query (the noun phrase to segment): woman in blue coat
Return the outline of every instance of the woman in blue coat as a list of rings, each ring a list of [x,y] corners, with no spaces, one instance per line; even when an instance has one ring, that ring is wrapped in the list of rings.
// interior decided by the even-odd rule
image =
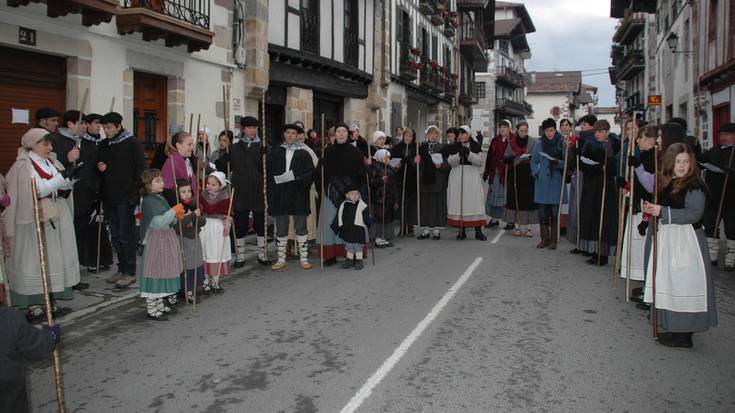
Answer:
[[[531,161],[531,172],[535,180],[534,191],[534,202],[538,205],[541,241],[536,248],[543,248],[556,249],[558,238],[556,229],[560,196],[566,201],[567,197],[566,190],[562,193],[564,154],[565,146],[561,135],[556,129],[556,122],[550,118],[542,122],[543,136],[533,150]]]

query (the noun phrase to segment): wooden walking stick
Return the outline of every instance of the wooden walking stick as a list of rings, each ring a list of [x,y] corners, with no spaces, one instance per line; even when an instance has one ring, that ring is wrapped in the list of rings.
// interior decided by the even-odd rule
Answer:
[[[520,232],[520,224],[518,224],[519,218],[519,206],[518,202],[517,181],[517,169],[515,159],[511,162],[513,162],[513,184],[515,204],[515,223],[513,223],[518,225],[518,229]],[[511,150],[512,152],[512,148],[511,146]]]
[[[387,187],[387,169],[388,161],[383,162],[384,167],[383,182],[382,210],[382,220],[381,239],[387,240],[385,232],[385,223],[386,219],[385,210]]]
[[[406,188],[407,166],[407,161],[405,166],[403,164],[403,172],[404,170],[403,177],[402,195],[401,208],[401,229],[400,233],[402,237],[406,237],[405,218],[405,206],[406,208],[405,201]],[[404,141],[404,145],[406,146],[406,156],[407,154],[407,146]]]
[[[369,214],[372,219],[373,216],[371,196],[371,192],[369,176],[369,171],[367,168],[365,175],[366,181],[366,186],[368,198],[368,208]],[[368,244],[371,244],[371,239],[371,235],[374,228],[374,223],[368,230]],[[374,249],[371,245],[371,255],[373,267],[375,264]],[[368,147],[368,160],[371,156],[371,143],[369,139],[367,143]]]
[[[262,96],[261,112],[262,138],[262,146],[263,150],[262,159],[263,190],[264,204],[264,260],[268,262],[268,210],[267,187],[267,161],[266,152],[267,152],[265,123],[265,99],[266,93],[264,89]]]
[[[626,200],[624,187],[622,188],[619,195],[618,206],[619,215],[618,236],[616,250],[616,258],[615,267],[613,275],[613,288],[617,288],[618,279],[621,273],[622,259],[622,243],[623,241],[626,217]],[[628,143],[627,154],[628,159],[634,152],[635,142],[631,142],[637,137],[636,125],[634,121],[634,126],[633,137],[629,136],[627,140]],[[626,160],[625,173],[625,182],[631,182],[631,169]],[[623,158],[624,156],[621,147],[620,158],[620,166],[619,171],[622,171],[623,165]],[[628,207],[632,212],[632,197],[628,203]],[[626,286],[628,285],[629,281],[626,281]],[[628,295],[626,292],[626,299]]]
[[[11,278],[9,268],[10,268],[8,264],[4,249],[2,245],[2,241],[0,241],[0,252],[1,258],[3,262],[3,269],[5,276],[5,281],[4,279],[6,296],[5,299],[5,305],[8,307],[12,307],[11,286]]]
[[[652,292],[651,315],[653,334],[654,339],[658,336],[657,314],[656,305],[656,278],[658,255],[657,245],[658,247],[657,234],[658,228],[657,221],[657,217],[651,215],[652,223],[652,249],[653,253],[652,260]],[[654,205],[658,205],[658,186],[659,164],[658,156],[659,148],[657,144],[654,147],[655,170],[654,191]]]
[[[223,263],[225,243],[229,237],[223,236],[221,243],[219,255],[217,263],[218,264],[217,271],[217,277],[221,276],[221,271]],[[232,189],[230,193],[230,197],[228,209],[227,220],[233,221],[232,216],[232,207],[236,188],[232,187]],[[230,224],[234,226],[234,222]]]
[[[464,233],[463,201],[464,179],[464,166],[462,163],[462,157],[461,150],[463,146],[461,142],[460,143],[459,163],[460,171],[460,215],[459,219],[460,223],[460,234]]]
[[[88,99],[89,88],[85,88],[85,91],[80,109],[79,110],[79,115],[77,121],[77,131],[74,136],[76,143],[76,148],[81,151],[81,135],[80,130],[81,122],[83,118],[83,114],[84,108]],[[73,166],[76,166],[78,159],[73,162]],[[65,128],[68,125],[64,125]]]
[[[731,146],[730,150],[730,154],[728,162],[728,166],[725,175],[725,180],[724,178],[722,193],[719,201],[714,230],[713,236],[715,240],[719,243],[719,234],[718,232],[721,215],[724,204],[725,195],[726,195],[729,178],[733,160],[733,156],[735,153],[735,146]],[[718,257],[714,257],[715,261]]]
[[[575,154],[576,167],[575,174],[575,178],[576,182],[575,187],[575,193],[576,215],[576,240],[575,247],[579,252],[580,244],[580,212],[581,194],[582,190],[580,187],[580,179],[579,158],[578,154]],[[575,145],[576,148],[576,142]]]
[[[558,209],[557,214],[557,229],[556,227],[557,235],[557,243],[560,239],[561,213],[563,202],[563,197],[564,191],[566,184],[566,176],[568,168],[568,157],[569,151],[568,140],[571,135],[566,137],[567,141],[564,145],[565,150],[564,155],[563,172],[561,178],[560,193]]]
[[[36,233],[38,242],[38,252],[39,256],[46,318],[49,326],[53,326],[53,315],[50,297],[49,282],[49,278],[46,265],[44,239],[43,231],[39,209],[36,182],[35,177],[31,177],[31,186]],[[52,363],[54,372],[57,403],[59,413],[65,413],[65,406],[62,389],[60,359],[58,346],[55,346],[52,355]]]
[[[421,231],[420,210],[420,162],[416,162],[416,196],[417,208],[416,212],[417,226],[417,231]],[[414,140],[416,151],[416,157],[419,157],[419,143],[418,136],[414,136]],[[421,111],[419,108],[418,112],[417,121],[420,125],[420,115]]]
[[[186,267],[186,262],[184,253],[183,234],[181,219],[177,219],[178,223],[179,231],[180,251],[180,255],[182,262],[183,273],[184,279],[184,288],[185,302],[188,303],[189,302],[188,291],[188,275]],[[173,157],[170,155],[169,157],[172,173],[174,184],[173,190],[175,195],[176,203],[179,204],[180,202],[178,191],[178,187]],[[175,147],[172,146],[174,151],[175,151]],[[193,120],[193,113],[192,118]],[[173,146],[173,139],[172,144]]]
[[[636,180],[634,168],[630,165],[628,166],[631,170],[630,183],[630,199],[628,223],[628,237],[626,242],[627,246],[626,251],[626,279],[625,283],[626,295],[626,302],[630,302],[630,288],[631,266],[631,254],[634,218],[635,187],[635,180]]]
[[[320,166],[321,171],[320,178],[321,182],[320,191],[320,216],[319,220],[320,224],[319,226],[320,234],[320,269],[324,270],[324,225],[325,227],[324,218],[325,196],[325,175],[324,177],[325,169],[325,158],[324,160],[325,152],[325,116],[323,112],[321,115],[321,136],[320,140],[321,152]]]
[[[604,153],[603,166],[603,186],[601,202],[600,215],[600,219],[598,235],[597,254],[597,265],[600,266],[601,264],[602,250],[602,238],[604,222],[604,217],[605,203],[607,180],[607,154],[606,149]]]
[[[96,218],[98,223],[97,240],[97,246],[96,265],[96,269],[95,273],[98,274],[100,273],[101,247],[101,236],[104,217],[103,207],[101,201],[100,202],[98,208],[98,212]],[[110,108],[109,112],[113,112],[115,101],[114,95],[111,100]],[[85,103],[86,101],[86,92],[85,94]]]
[[[193,122],[194,116],[193,111],[190,115],[189,130],[189,134],[192,135],[193,133]]]
[[[198,270],[199,266],[197,265],[198,261],[199,244],[198,240],[199,226],[199,216],[195,215],[194,252],[194,262],[193,285],[193,310],[196,310],[197,296]],[[200,210],[199,200],[202,187],[205,185],[206,177],[207,153],[207,137],[204,133],[203,154],[203,161],[199,167],[202,169],[202,177],[201,184],[197,186],[197,191],[193,195],[195,202],[196,208]],[[198,114],[197,123],[197,138],[199,134],[199,130],[201,114]],[[196,175],[193,179],[198,180],[200,176]],[[204,127],[206,131],[206,124]]]

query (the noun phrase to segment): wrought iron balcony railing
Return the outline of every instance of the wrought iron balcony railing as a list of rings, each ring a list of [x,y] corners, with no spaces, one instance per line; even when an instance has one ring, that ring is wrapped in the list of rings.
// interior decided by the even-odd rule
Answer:
[[[124,0],[122,8],[145,8],[187,23],[209,30],[210,24],[210,0]]]
[[[302,51],[311,52],[309,53],[319,54],[320,50],[319,37],[320,37],[319,16],[318,10],[313,10],[303,7],[301,9],[301,27],[300,31],[301,37],[300,42]]]

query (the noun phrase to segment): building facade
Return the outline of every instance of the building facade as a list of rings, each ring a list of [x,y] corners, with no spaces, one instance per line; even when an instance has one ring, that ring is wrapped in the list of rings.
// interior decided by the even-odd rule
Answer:
[[[579,97],[582,90],[582,75],[580,71],[560,71],[558,72],[530,72],[531,82],[527,90],[528,102],[533,108],[533,116],[528,119],[530,134],[540,136],[541,132],[541,123],[548,118],[554,118],[557,122],[564,118],[571,119],[574,123],[577,119],[577,111],[579,103]]]

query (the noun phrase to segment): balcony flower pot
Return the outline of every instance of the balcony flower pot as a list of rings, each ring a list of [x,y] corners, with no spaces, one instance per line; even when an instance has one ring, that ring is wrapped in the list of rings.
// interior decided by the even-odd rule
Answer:
[[[421,54],[421,50],[418,48],[412,48],[409,52],[415,56],[420,56]]]

